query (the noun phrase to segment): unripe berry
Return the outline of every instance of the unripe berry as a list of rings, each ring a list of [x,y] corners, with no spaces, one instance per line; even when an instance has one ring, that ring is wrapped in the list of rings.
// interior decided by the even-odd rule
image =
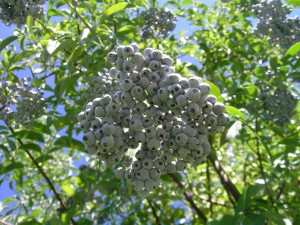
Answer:
[[[125,169],[122,167],[118,167],[114,172],[115,175],[117,179],[121,179],[125,178]]]
[[[134,180],[133,180],[132,184],[135,191],[142,191],[144,188],[144,182],[142,180],[136,179]]]
[[[84,134],[82,140],[83,138],[83,142],[87,145],[94,145],[96,143],[96,139],[92,131],[90,131]]]
[[[134,55],[134,50],[133,46],[128,45],[122,48],[122,55],[125,59],[126,58],[130,57]]]
[[[176,163],[176,170],[179,171],[183,171],[186,167],[186,162],[182,160],[178,160]]]
[[[143,168],[141,169],[138,171],[137,170],[137,174],[136,174],[138,178],[144,181],[150,179],[149,174],[149,170]]]
[[[223,103],[219,102],[218,102],[214,104],[213,107],[213,111],[216,115],[220,115],[224,113],[225,111],[225,107]]]

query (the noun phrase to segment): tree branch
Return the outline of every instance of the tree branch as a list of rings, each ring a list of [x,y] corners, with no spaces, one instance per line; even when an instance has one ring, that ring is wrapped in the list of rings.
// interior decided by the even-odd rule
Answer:
[[[208,222],[207,221],[207,218],[204,213],[200,210],[194,201],[192,196],[188,195],[184,190],[185,188],[183,184],[178,179],[174,174],[169,174],[169,175],[178,186],[179,188],[183,190],[183,194],[184,194],[186,200],[190,203],[191,207],[195,210],[199,218],[201,218],[204,223]]]
[[[59,194],[55,188],[53,183],[52,183],[50,179],[44,171],[43,169],[36,160],[30,152],[25,148],[24,149],[24,150],[29,157],[37,168],[38,170],[44,178],[48,184],[50,188],[53,192],[60,204],[64,210],[68,210],[68,208],[66,204],[63,201]],[[23,145],[23,141],[21,139],[17,138],[17,142],[18,141],[20,145]],[[13,128],[7,125],[13,135],[15,135]],[[73,225],[75,225],[77,224],[73,218],[70,219]]]
[[[154,207],[149,199],[147,199],[149,205],[156,220],[156,224],[159,225],[163,224],[161,223],[159,218]]]
[[[210,153],[208,156],[208,158],[211,162],[214,168],[217,173],[222,184],[229,196],[230,197],[232,196],[236,202],[239,200],[240,196],[240,194],[236,187],[232,182],[220,164],[215,155],[212,154],[214,153]],[[233,204],[235,205],[234,201]]]

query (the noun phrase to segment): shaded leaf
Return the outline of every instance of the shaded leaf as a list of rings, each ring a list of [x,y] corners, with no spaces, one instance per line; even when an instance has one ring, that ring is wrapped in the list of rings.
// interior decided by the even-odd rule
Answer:
[[[0,42],[0,52],[7,46],[14,41],[18,39],[18,37],[16,36],[11,36],[9,37],[8,37]]]
[[[32,150],[34,151],[41,152],[41,147],[39,145],[32,143],[27,143],[22,145],[18,148],[28,150],[30,151]]]
[[[26,139],[34,140],[40,142],[44,142],[44,140],[43,135],[37,132],[30,130],[21,130],[23,131],[18,131],[14,133],[13,137],[23,139],[23,138]]]
[[[4,174],[14,170],[16,169],[20,169],[24,167],[22,163],[20,162],[14,162],[4,167],[0,170],[0,174]]]

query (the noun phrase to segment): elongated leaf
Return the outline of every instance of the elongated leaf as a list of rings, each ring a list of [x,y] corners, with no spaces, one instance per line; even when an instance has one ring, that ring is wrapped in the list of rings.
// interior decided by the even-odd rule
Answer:
[[[19,131],[14,133],[14,137],[17,138],[34,140],[40,142],[44,142],[44,140],[43,135],[37,132],[30,130],[21,130],[23,131]]]
[[[286,55],[288,55],[295,56],[299,51],[300,53],[300,42],[296,43],[289,48],[286,53]]]
[[[1,148],[7,157],[9,156],[9,149],[5,146],[1,144],[0,145],[0,150]]]
[[[4,167],[0,170],[0,174],[4,174],[16,169],[19,169],[24,167],[22,163],[18,162],[14,162]]]
[[[227,113],[234,118],[241,119],[243,121],[247,120],[246,119],[242,112],[238,109],[232,106],[225,106],[226,110]]]
[[[79,141],[75,139],[71,138],[70,138],[67,136],[63,136],[59,138],[58,138],[56,142],[55,141],[55,145],[62,147],[69,147],[76,148],[80,150],[80,149],[84,149],[84,145]]]
[[[136,26],[132,25],[126,25],[122,27],[116,32],[121,33],[133,32],[136,31]]]
[[[16,36],[11,36],[9,37],[8,37],[0,42],[0,52],[7,46],[14,41],[18,39],[18,37]]]
[[[30,151],[31,150],[39,152],[41,152],[41,147],[39,145],[32,143],[27,143],[22,145],[21,144],[20,149],[25,149]]]
[[[120,11],[123,10],[129,6],[129,3],[123,2],[122,3],[118,3],[112,6],[105,11],[105,15],[108,16]]]
[[[83,51],[85,50],[85,46],[79,46],[75,48],[71,55],[69,59],[68,66],[69,64],[69,67],[73,65],[73,62],[75,62]]]
[[[48,10],[48,17],[57,16],[59,16],[64,17],[64,13],[60,12],[62,11],[57,9],[51,8],[53,9]]]
[[[287,0],[286,2],[289,4],[294,5],[296,7],[300,7],[300,1],[298,0]]]

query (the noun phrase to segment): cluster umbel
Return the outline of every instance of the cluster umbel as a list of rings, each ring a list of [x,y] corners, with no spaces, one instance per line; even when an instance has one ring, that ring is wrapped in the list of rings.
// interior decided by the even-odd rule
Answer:
[[[216,96],[210,94],[210,85],[204,82],[198,77],[186,78],[175,72],[172,67],[173,61],[170,57],[157,50],[146,48],[142,55],[139,51],[139,47],[134,43],[129,45],[117,47],[116,52],[110,52],[107,56],[107,60],[115,65],[101,78],[106,79],[102,83],[113,83],[107,80],[112,80],[118,83],[115,91],[96,98],[87,104],[85,110],[79,113],[78,117],[83,133],[83,141],[89,154],[96,154],[99,159],[104,161],[108,167],[113,167],[117,178],[126,180],[131,184],[138,195],[144,198],[150,195],[155,188],[159,187],[161,175],[184,170],[187,164],[198,165],[204,163],[212,148],[208,140],[208,133],[222,133],[230,118],[225,113],[225,105],[217,100]]]

